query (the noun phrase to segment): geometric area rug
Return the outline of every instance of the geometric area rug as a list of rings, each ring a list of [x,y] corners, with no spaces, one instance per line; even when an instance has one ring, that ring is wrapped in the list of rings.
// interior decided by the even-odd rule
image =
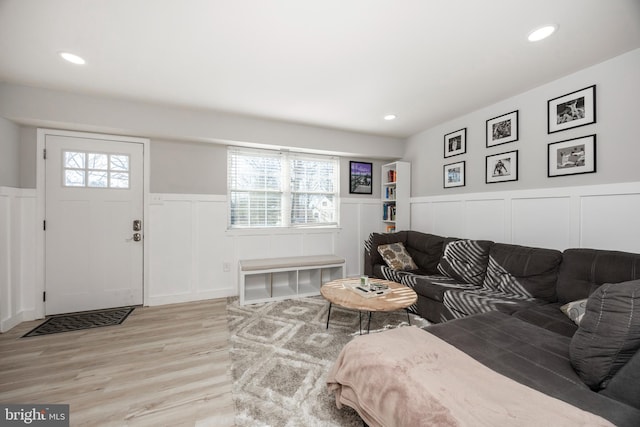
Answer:
[[[51,316],[44,322],[24,335],[22,337],[30,337],[92,328],[115,325],[121,324],[129,315],[133,311],[135,307],[122,307],[89,311],[67,314]]]
[[[237,298],[228,298],[227,310],[230,333],[231,374],[233,379],[232,394],[236,409],[235,425],[239,427],[292,426],[319,427],[362,426],[363,422],[355,411],[348,407],[337,409],[334,396],[327,390],[326,379],[328,372],[345,344],[359,334],[359,317],[357,311],[343,309],[335,305],[332,306],[329,329],[326,329],[328,303],[323,297],[309,297],[296,299],[240,306]],[[391,313],[377,312],[372,315],[370,334],[407,325],[407,315],[405,310]],[[411,314],[411,326],[422,327],[429,325],[426,320]]]

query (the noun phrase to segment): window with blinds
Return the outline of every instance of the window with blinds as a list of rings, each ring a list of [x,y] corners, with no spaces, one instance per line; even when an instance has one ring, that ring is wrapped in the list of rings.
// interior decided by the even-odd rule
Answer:
[[[315,226],[338,226],[339,178],[339,161],[336,157],[308,155],[296,153],[229,147],[228,154],[229,227],[235,228],[290,227]]]

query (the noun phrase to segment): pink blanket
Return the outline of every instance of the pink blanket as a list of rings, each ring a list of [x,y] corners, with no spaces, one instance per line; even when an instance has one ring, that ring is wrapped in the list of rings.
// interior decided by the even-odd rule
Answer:
[[[613,426],[607,420],[525,386],[493,371],[439,338],[414,327],[403,327],[383,332],[358,337],[345,346],[329,373],[327,381],[329,389],[335,393],[337,406],[347,405],[355,409],[370,427],[419,426]]]

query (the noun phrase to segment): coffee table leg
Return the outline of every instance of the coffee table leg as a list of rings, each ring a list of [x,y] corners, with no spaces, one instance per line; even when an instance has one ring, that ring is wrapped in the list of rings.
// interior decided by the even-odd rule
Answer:
[[[367,333],[371,332],[370,331],[370,325],[372,314],[372,312],[369,312],[367,328]]]
[[[327,318],[326,329],[328,329],[330,316],[332,303],[330,301],[329,305],[328,314]]]
[[[409,313],[409,309],[406,309],[407,314],[408,324],[411,325]]]
[[[359,331],[360,335],[362,335],[362,331],[361,316],[362,313],[359,309]]]

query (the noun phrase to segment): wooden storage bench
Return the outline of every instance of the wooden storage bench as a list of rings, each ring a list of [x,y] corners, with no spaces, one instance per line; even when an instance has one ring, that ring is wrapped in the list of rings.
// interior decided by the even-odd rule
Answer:
[[[239,260],[239,289],[241,305],[307,296],[319,295],[321,285],[327,282],[345,277],[345,259],[334,255],[320,255],[316,256],[304,256]]]

